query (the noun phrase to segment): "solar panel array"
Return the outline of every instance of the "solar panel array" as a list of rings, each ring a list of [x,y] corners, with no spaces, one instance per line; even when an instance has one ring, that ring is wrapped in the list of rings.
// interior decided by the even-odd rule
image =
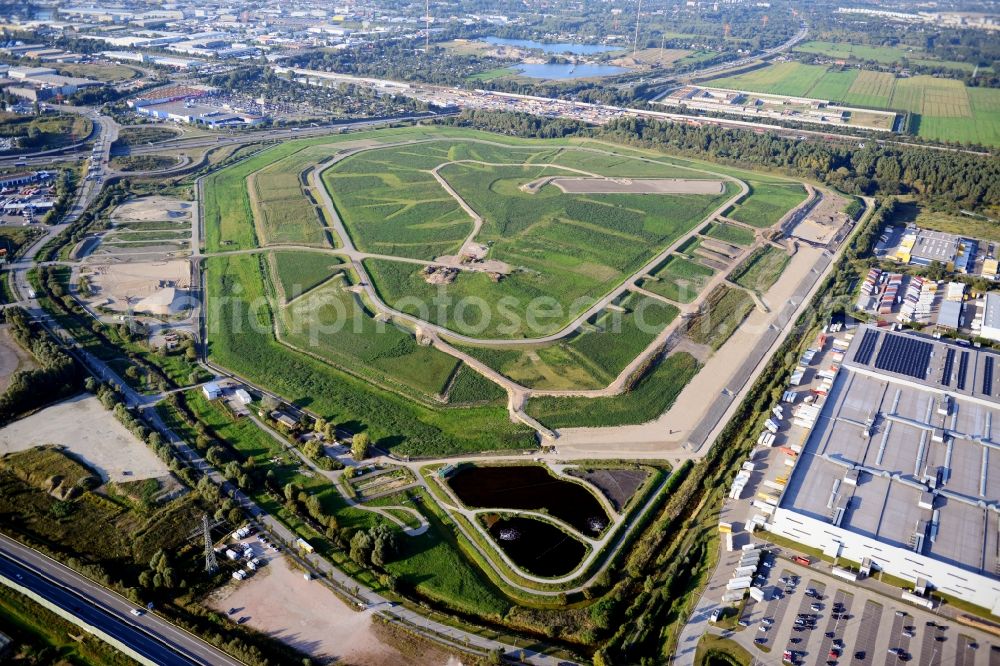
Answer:
[[[926,379],[933,347],[931,343],[911,337],[887,333],[875,362],[876,368],[920,379]]]
[[[855,362],[866,365],[870,363],[874,351],[879,337],[879,332],[871,329],[865,331],[864,335],[855,356]]]
[[[947,348],[941,380],[941,384],[948,387],[950,384],[952,371],[954,366],[955,350],[951,348]]]
[[[957,388],[960,390],[964,390],[966,385],[966,377],[968,368],[970,352],[964,351],[960,357],[957,381]]]
[[[983,388],[983,393],[986,395],[992,395],[993,368],[994,364],[994,359],[990,356],[985,356],[984,361]]]

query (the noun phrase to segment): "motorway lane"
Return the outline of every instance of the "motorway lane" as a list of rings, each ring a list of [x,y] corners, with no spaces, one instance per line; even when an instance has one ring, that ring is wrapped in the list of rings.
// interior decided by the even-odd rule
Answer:
[[[135,605],[56,562],[4,536],[0,536],[0,575],[34,592],[85,623],[100,630],[129,647],[141,656],[155,664],[177,664],[238,666],[242,663],[152,613],[145,613],[138,618],[130,614]]]

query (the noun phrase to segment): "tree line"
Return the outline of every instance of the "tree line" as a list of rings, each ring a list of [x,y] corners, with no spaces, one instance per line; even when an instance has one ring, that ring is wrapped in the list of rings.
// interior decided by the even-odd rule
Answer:
[[[3,316],[15,341],[32,354],[39,367],[17,371],[11,376],[9,386],[0,397],[0,423],[6,423],[25,413],[74,394],[81,388],[82,370],[73,358],[64,352],[59,347],[38,324],[33,323],[26,311],[19,307],[12,307],[3,311]]]

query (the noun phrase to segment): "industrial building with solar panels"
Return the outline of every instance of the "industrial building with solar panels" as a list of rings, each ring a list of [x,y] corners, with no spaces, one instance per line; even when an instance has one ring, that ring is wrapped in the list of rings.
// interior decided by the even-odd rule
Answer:
[[[862,567],[862,571],[881,571],[909,581],[916,593],[932,590],[955,596],[1000,614],[1000,375],[993,381],[1000,357],[994,352],[918,335],[863,326],[856,331],[817,420],[805,442],[766,529]]]

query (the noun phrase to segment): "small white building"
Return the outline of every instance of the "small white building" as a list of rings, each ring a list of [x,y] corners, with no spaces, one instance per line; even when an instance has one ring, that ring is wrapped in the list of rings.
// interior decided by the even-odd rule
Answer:
[[[245,389],[239,388],[234,393],[236,398],[241,404],[245,405],[249,405],[253,399],[251,395]]]
[[[208,400],[214,400],[220,398],[222,395],[222,390],[218,383],[213,382],[203,385],[203,393]]]

